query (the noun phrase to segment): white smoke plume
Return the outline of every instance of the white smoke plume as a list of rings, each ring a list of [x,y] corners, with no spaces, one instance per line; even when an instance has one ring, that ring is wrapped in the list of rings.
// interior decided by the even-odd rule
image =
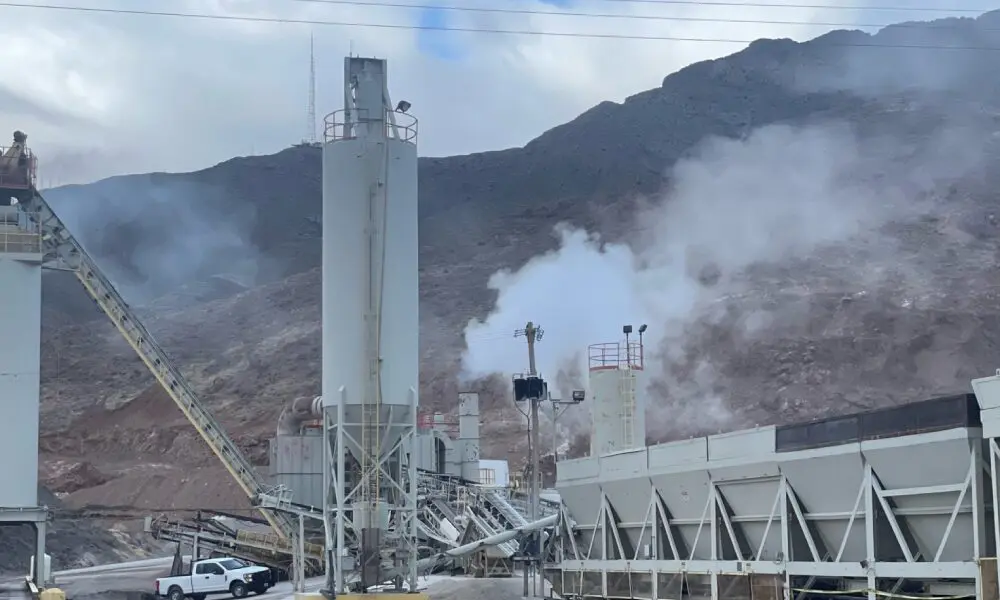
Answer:
[[[670,170],[668,189],[639,214],[630,243],[605,243],[598,234],[562,225],[556,228],[559,248],[534,258],[518,270],[496,272],[488,284],[498,295],[495,307],[485,320],[471,320],[465,331],[467,349],[463,356],[463,377],[470,379],[497,372],[508,374],[526,370],[525,342],[509,336],[531,319],[546,331],[537,351],[539,371],[550,381],[561,382],[560,388],[583,384],[578,377],[586,371],[586,349],[589,344],[618,340],[622,324],[649,324],[645,339],[649,366],[654,364],[652,395],[648,401],[651,414],[666,403],[661,391],[670,390],[670,415],[651,416],[648,428],[665,419],[690,422],[690,429],[725,425],[730,417],[724,398],[734,391],[719,388],[710,363],[697,360],[682,381],[670,373],[674,362],[692,361],[684,342],[687,329],[696,321],[713,318],[713,311],[724,309],[720,299],[747,291],[743,275],[749,266],[804,257],[822,247],[854,240],[886,223],[924,210],[923,194],[942,176],[955,177],[971,168],[969,152],[934,156],[934,177],[926,177],[927,160],[913,161],[913,151],[885,138],[860,139],[848,125],[827,123],[804,126],[772,125],[756,130],[744,140],[710,138]],[[768,327],[773,316],[765,312],[746,315],[742,322],[746,334]],[[858,278],[872,278],[860,264]],[[568,383],[566,373],[574,372],[579,376]]]

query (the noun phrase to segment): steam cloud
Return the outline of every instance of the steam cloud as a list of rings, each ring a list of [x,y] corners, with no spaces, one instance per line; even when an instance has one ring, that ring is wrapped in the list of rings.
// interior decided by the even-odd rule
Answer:
[[[893,243],[874,233],[887,222],[909,219],[931,209],[928,194],[942,177],[958,177],[975,167],[977,147],[968,136],[948,127],[917,150],[888,137],[859,137],[851,127],[837,122],[802,126],[774,125],[760,128],[741,140],[709,138],[690,157],[677,162],[670,173],[668,189],[637,216],[635,237],[629,244],[604,242],[598,234],[563,225],[557,226],[558,248],[534,258],[518,270],[495,272],[488,285],[499,294],[494,309],[485,320],[471,320],[465,331],[467,348],[462,359],[463,376],[471,380],[494,372],[511,373],[526,370],[524,341],[497,341],[500,335],[521,327],[530,319],[542,325],[546,333],[537,350],[541,374],[560,388],[585,387],[587,345],[619,339],[622,324],[649,324],[645,339],[651,379],[648,400],[648,430],[667,420],[690,431],[724,427],[731,419],[725,398],[734,393],[718,382],[711,362],[691,356],[687,337],[694,323],[721,318],[726,299],[752,290],[745,273],[758,263],[780,263],[807,256],[822,248],[867,240],[891,256]],[[742,334],[750,336],[784,318],[761,309],[741,316]],[[859,281],[878,279],[880,271],[856,264]],[[678,378],[676,366],[687,364],[685,375]]]

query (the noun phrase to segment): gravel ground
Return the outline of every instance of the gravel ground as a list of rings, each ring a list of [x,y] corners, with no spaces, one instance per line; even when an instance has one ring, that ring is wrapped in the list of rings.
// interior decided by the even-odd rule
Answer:
[[[443,579],[429,586],[427,592],[432,600],[511,600],[523,598],[523,580],[518,576],[510,578],[480,579],[463,578]],[[545,592],[549,591],[547,585]]]
[[[68,600],[156,600],[157,596],[155,594],[147,592],[103,592],[105,593],[83,594],[74,595]]]

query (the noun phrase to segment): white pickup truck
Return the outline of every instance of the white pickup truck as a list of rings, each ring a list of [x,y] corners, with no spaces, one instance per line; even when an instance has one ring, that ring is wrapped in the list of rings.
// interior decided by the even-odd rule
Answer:
[[[229,557],[223,557],[198,561],[193,563],[189,574],[160,578],[156,580],[156,595],[171,600],[183,600],[187,597],[197,600],[204,600],[207,595],[229,593],[235,598],[244,598],[251,592],[262,594],[274,585],[270,570],[265,567],[255,566],[240,559]]]

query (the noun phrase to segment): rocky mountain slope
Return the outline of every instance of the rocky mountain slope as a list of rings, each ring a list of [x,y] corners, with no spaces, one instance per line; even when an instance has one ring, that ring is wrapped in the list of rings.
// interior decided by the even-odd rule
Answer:
[[[83,518],[71,518],[61,513],[66,508],[62,501],[44,488],[39,488],[39,500],[52,510],[57,521],[49,526],[47,537],[47,551],[53,559],[53,568],[57,570],[89,566],[96,564],[133,559],[158,549],[136,541],[125,526],[117,524],[110,525]],[[0,536],[0,577],[21,577],[28,573],[35,546],[35,531],[29,525],[17,526],[6,526]]]
[[[660,331],[649,435],[655,439],[908,401],[968,387],[968,378],[993,371],[1000,325],[996,304],[995,132],[1000,130],[1000,86],[984,46],[1000,47],[1000,15],[887,28],[876,36],[839,30],[812,41],[763,40],[732,56],[689,66],[620,104],[605,102],[517,149],[420,161],[422,403],[453,408],[464,325],[491,312],[497,296],[486,283],[499,268],[517,269],[560,244],[551,229],[562,221],[632,245],[646,286],[642,293]],[[197,173],[136,175],[50,191],[49,200],[110,273],[234,437],[259,463],[283,403],[294,396],[319,392],[319,280],[320,150],[296,146],[273,156],[237,158]],[[71,507],[89,504],[240,509],[247,504],[163,393],[70,277],[55,272],[45,276],[43,478]],[[502,380],[481,381],[490,420],[485,455],[505,455],[521,435]],[[813,234],[804,227],[836,221],[850,215],[852,227]],[[729,181],[733,187],[690,190],[693,181]],[[682,287],[691,303],[683,312],[669,311]],[[754,232],[761,214],[777,215],[770,230]],[[766,244],[792,231],[801,233],[795,244]],[[703,146],[712,135],[737,141]],[[919,48],[959,44],[964,51]],[[780,221],[790,206],[800,221]],[[674,282],[679,256],[685,271]],[[681,245],[661,252],[666,239]]]

